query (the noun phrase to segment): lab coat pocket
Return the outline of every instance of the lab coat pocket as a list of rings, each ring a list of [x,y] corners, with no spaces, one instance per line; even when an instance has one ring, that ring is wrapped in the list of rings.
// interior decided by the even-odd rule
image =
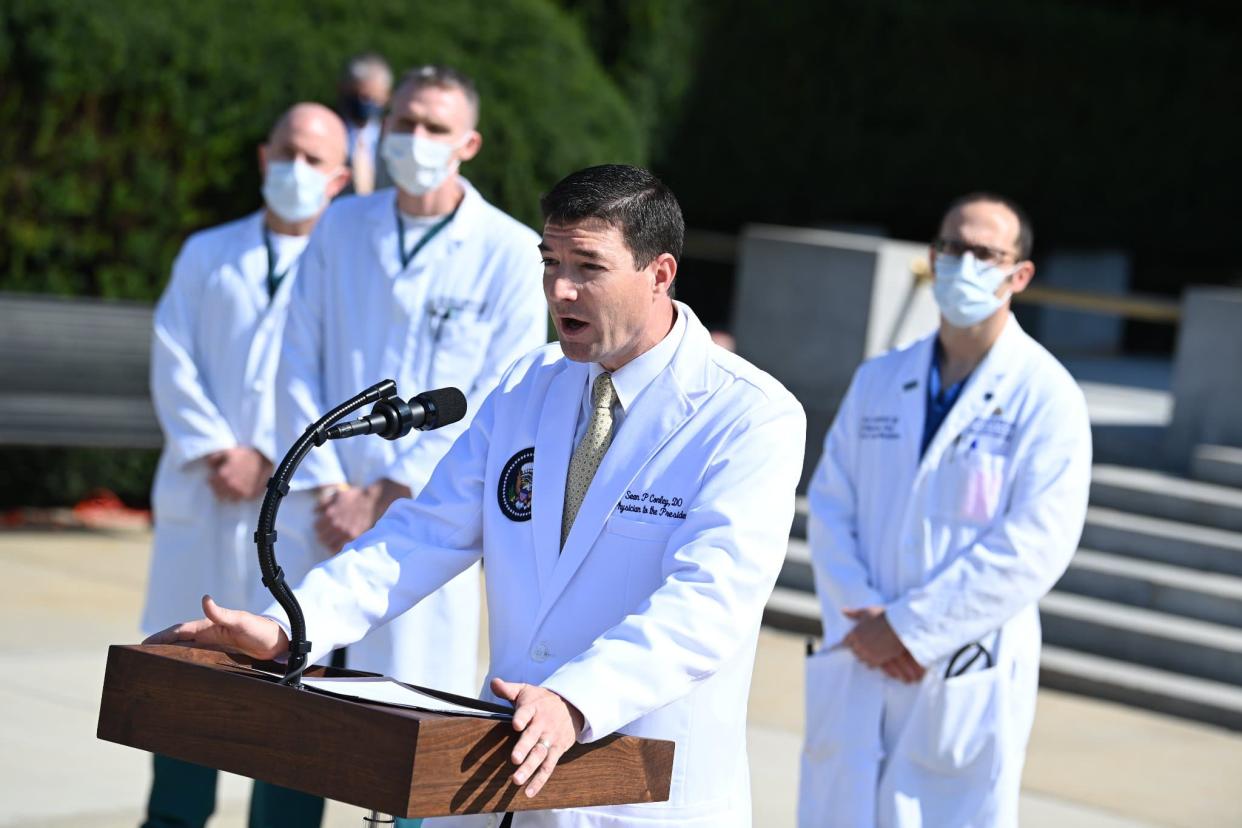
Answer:
[[[1007,461],[1006,455],[968,449],[957,456],[946,459],[938,470],[935,486],[936,496],[934,500],[937,517],[957,523],[984,524],[990,523],[998,512],[1005,480]]]
[[[639,541],[653,541],[666,542],[676,527],[674,524],[647,523],[622,517],[613,517],[606,523],[606,529],[608,533]]]
[[[881,754],[881,709],[883,694],[875,673],[862,665],[848,648],[838,647],[810,655],[805,662],[805,740],[801,757],[798,820],[799,826],[874,826],[875,798]]]
[[[432,352],[428,379],[430,387],[437,388],[453,385],[461,387],[464,392],[468,392],[481,368],[490,343],[493,326],[491,322],[468,317],[445,319],[433,328]]]
[[[851,683],[859,664],[852,651],[842,645],[830,650],[822,650],[807,657],[805,664],[805,693],[806,739],[803,754],[815,758],[830,756],[857,742],[854,734],[860,722],[850,709]]]
[[[664,581],[663,562],[668,539],[676,527],[670,525],[652,524],[614,516],[606,523],[605,532],[625,561],[625,612],[633,612],[657,590]]]
[[[945,679],[933,679],[924,684],[903,739],[907,753],[912,760],[931,770],[946,773],[984,774],[989,779],[997,767],[999,733],[1003,722],[1002,697],[1005,689],[1002,669],[992,668]]]

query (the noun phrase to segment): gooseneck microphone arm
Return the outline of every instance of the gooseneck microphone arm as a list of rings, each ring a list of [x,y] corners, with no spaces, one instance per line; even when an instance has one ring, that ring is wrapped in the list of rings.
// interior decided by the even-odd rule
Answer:
[[[289,652],[286,673],[279,683],[297,687],[301,687],[301,675],[305,668],[312,643],[306,640],[305,618],[295,595],[285,580],[283,571],[276,563],[274,546],[277,538],[275,523],[280,502],[290,489],[289,482],[300,463],[311,450],[327,441],[327,429],[338,420],[366,405],[394,397],[397,393],[395,381],[388,379],[374,385],[334,408],[305,430],[286,454],[268,482],[254,538],[257,545],[262,582],[287,614],[290,626]]]
[[[333,409],[306,429],[286,454],[268,482],[254,538],[258,551],[262,581],[288,616],[290,628],[287,670],[280,683],[299,688],[311,645],[306,639],[305,620],[299,602],[285,580],[283,571],[276,563],[274,545],[277,538],[275,523],[280,502],[290,489],[289,483],[299,464],[312,449],[330,440],[373,433],[390,440],[399,439],[414,429],[431,430],[460,421],[466,414],[467,402],[461,391],[455,388],[444,388],[419,394],[406,402],[397,397],[396,384],[391,379],[381,381]],[[371,415],[352,422],[338,425],[336,421],[370,403],[376,403]]]

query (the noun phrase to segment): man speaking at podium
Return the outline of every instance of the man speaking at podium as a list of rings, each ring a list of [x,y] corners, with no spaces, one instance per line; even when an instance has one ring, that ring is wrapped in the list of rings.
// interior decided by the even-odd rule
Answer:
[[[761,614],[784,558],[803,455],[805,418],[795,399],[774,379],[716,345],[688,308],[670,298],[685,228],[674,194],[646,170],[612,164],[572,173],[543,198],[544,290],[561,342],[530,354],[509,370],[415,500],[397,500],[370,532],[310,572],[295,592],[306,611],[312,661],[398,615],[482,557],[487,573],[491,658],[484,698],[514,703],[513,782],[535,797],[568,747],[619,732],[676,742],[669,802],[515,814],[514,826],[749,826],[751,814],[745,732],[747,699]],[[289,642],[278,607],[261,616],[221,608],[204,598],[205,619],[168,628],[147,643],[196,642],[269,658],[285,653]]]

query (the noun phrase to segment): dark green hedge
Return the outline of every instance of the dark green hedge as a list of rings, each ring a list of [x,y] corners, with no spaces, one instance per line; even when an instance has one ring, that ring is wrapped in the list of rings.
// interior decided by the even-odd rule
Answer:
[[[427,62],[450,63],[475,76],[481,90],[485,149],[465,172],[490,199],[529,223],[537,224],[537,196],[570,169],[607,161],[642,162],[647,152],[642,123],[613,77],[601,67],[577,19],[549,0],[313,0],[3,0],[0,4],[0,235],[0,289],[152,300],[162,291],[175,252],[189,232],[242,215],[260,204],[255,151],[276,116],[297,99],[334,103],[338,73],[349,55],[369,49],[383,53],[398,71]],[[97,487],[111,488],[136,505],[145,502],[155,458],[152,452],[0,448],[0,506],[71,503]]]
[[[314,0],[8,0],[0,8],[0,124],[0,289],[153,299],[165,283],[172,256],[188,232],[238,216],[260,204],[255,148],[276,116],[294,100],[311,99],[333,104],[337,74],[348,55],[364,50],[379,50],[397,70],[426,62],[449,62],[476,76],[483,98],[484,151],[466,172],[487,196],[528,223],[537,221],[537,195],[569,170],[591,163],[644,160],[646,149],[639,119],[592,52],[577,22],[549,0],[453,0]]]
[[[149,508],[151,485],[158,459],[158,452],[154,450],[128,450],[32,447],[26,448],[0,447],[0,512],[18,506],[45,507],[73,505],[101,488],[112,491],[131,507]]]
[[[707,0],[559,0],[560,4],[578,20],[600,62],[620,87],[633,106],[644,133],[649,139],[652,157],[659,157],[681,121],[683,100],[693,78],[701,46],[701,32],[712,7]]]

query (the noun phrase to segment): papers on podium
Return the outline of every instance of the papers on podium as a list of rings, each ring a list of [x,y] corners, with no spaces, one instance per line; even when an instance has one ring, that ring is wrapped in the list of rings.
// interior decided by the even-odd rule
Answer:
[[[513,718],[511,714],[494,711],[480,704],[477,708],[445,700],[389,678],[378,677],[303,677],[302,684],[308,689],[331,695],[374,703],[454,715],[465,715],[505,720]]]

